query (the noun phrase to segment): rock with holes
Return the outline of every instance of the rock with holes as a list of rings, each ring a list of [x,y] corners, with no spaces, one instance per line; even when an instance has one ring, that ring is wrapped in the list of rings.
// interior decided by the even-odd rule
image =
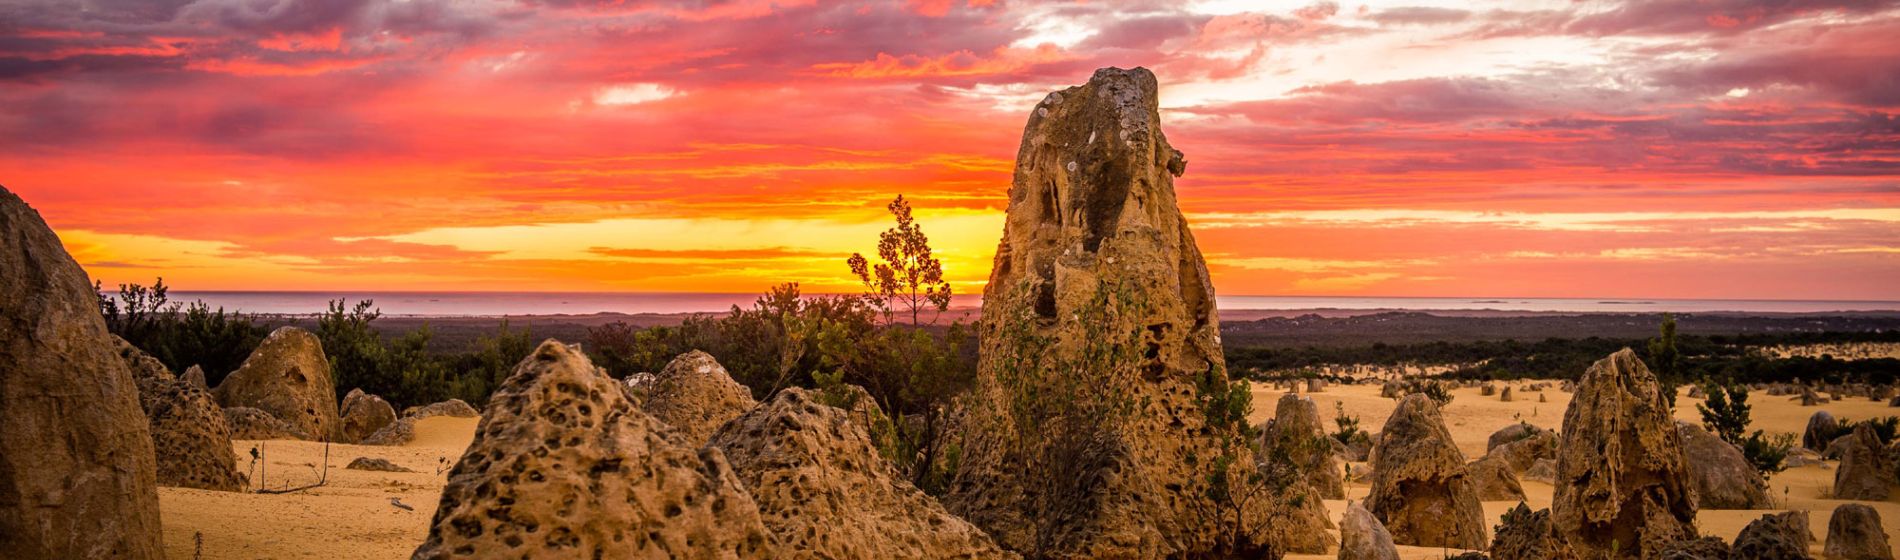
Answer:
[[[383,458],[359,457],[350,462],[345,468],[352,470],[358,470],[384,472],[401,472],[406,473],[417,472],[412,469],[403,467]]]
[[[1734,556],[1731,545],[1719,537],[1709,536],[1696,537],[1698,538],[1674,541],[1663,546],[1656,557],[1660,560],[1731,560]]]
[[[341,424],[328,361],[316,336],[300,328],[285,326],[273,331],[246,360],[242,366],[224,379],[214,392],[223,407],[247,407],[259,409],[287,423],[312,439],[339,441]]]
[[[179,377],[188,383],[202,390],[210,391],[210,387],[208,386],[205,374],[201,366],[197,365],[192,365]]]
[[[238,440],[312,439],[310,435],[269,413],[259,409],[247,407],[230,407],[223,410],[231,439]]]
[[[1856,424],[1847,441],[1843,443],[1840,454],[1841,460],[1835,474],[1832,498],[1836,499],[1882,501],[1887,499],[1896,484],[1896,477],[1894,465],[1870,422],[1861,422]]]
[[[1595,363],[1584,373],[1564,417],[1555,469],[1555,490],[1551,510],[1554,525],[1580,557],[1592,559],[1631,554],[1652,556],[1668,542],[1696,537],[1695,506],[1690,472],[1684,460],[1682,442],[1657,380],[1631,349],[1624,349]]]
[[[158,485],[224,491],[240,491],[247,483],[247,476],[236,468],[229,425],[223,411],[209,392],[173,375],[156,359],[114,335],[117,354],[134,373],[135,383],[139,388],[141,407],[147,420],[155,451]]]
[[[1735,446],[1693,424],[1677,421],[1677,428],[1681,437],[1690,477],[1696,491],[1698,509],[1766,509],[1770,507],[1766,482],[1760,474]]]
[[[725,369],[710,354],[695,350],[676,357],[653,380],[640,401],[641,407],[649,414],[673,427],[692,442],[703,443],[725,423],[743,414],[757,405],[749,389],[732,379]]]
[[[1553,532],[1548,509],[1534,511],[1521,502],[1501,517],[1489,549],[1491,556],[1496,560],[1574,560],[1576,557],[1562,537]]]
[[[819,402],[818,394],[791,387],[720,429],[707,446],[724,452],[733,470],[757,502],[764,525],[777,536],[785,558],[996,558],[1009,556],[979,529],[945,510],[936,500],[910,484],[878,451],[865,428],[852,421],[849,411]]]
[[[1824,557],[1831,559],[1854,560],[1892,560],[1894,556],[1878,510],[1863,504],[1845,504],[1836,508],[1830,518],[1824,549]]]
[[[1504,500],[1523,501],[1526,497],[1518,478],[1505,459],[1498,455],[1487,455],[1466,465],[1467,477],[1476,489],[1480,501],[1500,501]]]
[[[471,445],[451,470],[426,541],[415,551],[414,558],[777,558],[775,540],[762,524],[758,509],[717,448],[702,448],[639,409],[616,380],[600,374],[580,350],[548,339],[520,364],[489,400]]]
[[[0,187],[0,558],[162,558],[153,442],[135,383],[126,362],[113,354],[114,343],[98,310],[98,295],[84,270],[69,256],[58,238],[33,209],[7,189]]]
[[[1551,462],[1553,467],[1557,454],[1558,438],[1556,433],[1548,430],[1538,432],[1528,437],[1498,446],[1486,454],[1500,456],[1515,472],[1526,473],[1533,469],[1539,461]]]
[[[1807,553],[1810,540],[1808,511],[1791,511],[1775,514],[1766,514],[1746,526],[1737,536],[1731,549],[1735,557],[1750,560],[1805,560],[1811,557]]]
[[[1482,519],[1482,508],[1475,486],[1467,475],[1464,458],[1445,426],[1436,402],[1422,394],[1413,394],[1404,398],[1385,424],[1379,444],[1373,453],[1373,474],[1366,502],[1369,510],[1383,522],[1398,544],[1418,546],[1483,549],[1489,541]]]
[[[1379,520],[1357,502],[1349,503],[1340,523],[1341,543],[1337,558],[1341,560],[1399,560],[1399,555],[1392,537]]]
[[[1531,438],[1541,434],[1550,433],[1549,430],[1524,422],[1517,422],[1500,429],[1488,436],[1487,441],[1487,453],[1494,451],[1500,446]]]
[[[1244,435],[1244,420],[1203,410],[1198,387],[1227,388],[1214,290],[1204,261],[1176,201],[1173,178],[1185,172],[1186,158],[1162,134],[1155,76],[1144,68],[1097,70],[1087,84],[1048,94],[1032,111],[1017,154],[1003,234],[983,300],[980,362],[964,435],[964,456],[945,503],[1010,548],[1072,557],[1199,556],[1217,552],[1232,525],[1264,528],[1231,553],[1250,553],[1268,543],[1282,551],[1322,553],[1333,541],[1320,500],[1286,496],[1247,501],[1226,517],[1206,514],[1212,450],[1231,449],[1229,478],[1244,479],[1257,463]],[[1047,431],[1035,427],[1049,408],[1013,409],[1011,395],[1034,394],[1062,408],[1085,410]],[[1043,433],[1020,446],[1016,433]]]
[[[459,399],[451,399],[422,406],[414,406],[404,409],[402,416],[406,418],[424,418],[440,416],[463,418],[472,418],[481,416],[480,412],[466,402]]]
[[[378,431],[397,421],[393,407],[381,397],[365,393],[360,389],[352,389],[344,398],[341,408],[341,441],[354,443],[362,441]]]
[[[1289,393],[1282,396],[1277,403],[1275,417],[1261,430],[1260,441],[1262,461],[1285,461],[1304,477],[1308,484],[1324,499],[1346,499],[1343,473],[1332,449],[1332,439],[1326,436],[1320,424],[1317,406],[1312,399]]]

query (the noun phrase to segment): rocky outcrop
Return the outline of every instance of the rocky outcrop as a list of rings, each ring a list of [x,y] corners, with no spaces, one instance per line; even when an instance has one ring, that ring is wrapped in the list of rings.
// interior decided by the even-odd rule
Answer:
[[[471,445],[451,470],[427,538],[414,554],[418,560],[457,557],[764,558],[776,556],[774,540],[761,523],[758,509],[717,449],[703,449],[634,406],[616,380],[600,374],[581,351],[548,339],[523,361],[490,399]]]
[[[1186,161],[1161,132],[1154,76],[1146,70],[1099,69],[1087,84],[1049,94],[1035,108],[1024,131],[1011,186],[1005,228],[983,300],[980,363],[965,430],[963,459],[945,504],[1014,550],[1040,549],[1055,557],[1190,556],[1254,553],[1265,541],[1284,551],[1323,552],[1332,544],[1317,497],[1280,496],[1250,501],[1232,515],[1208,516],[1209,477],[1214,464],[1234,466],[1223,479],[1244,480],[1257,460],[1241,435],[1245,427],[1231,417],[1208,414],[1198,397],[1198,387],[1228,387],[1213,289],[1205,264],[1177,204],[1172,180],[1185,171]],[[1026,399],[1091,411],[1039,428],[1038,408],[1011,407]],[[1233,526],[1264,529],[1235,543]],[[1083,355],[1107,359],[1106,367],[1082,367]],[[1211,450],[1230,450],[1230,461],[1212,461]]]
[[[470,418],[481,416],[480,412],[466,402],[459,399],[450,399],[443,401],[422,406],[414,406],[404,409],[401,417],[410,418],[425,418],[439,416]]]
[[[1379,520],[1357,502],[1349,503],[1340,523],[1341,542],[1337,559],[1342,560],[1398,560],[1399,555],[1392,537]]]
[[[192,365],[179,377],[189,384],[199,389],[209,392],[210,388],[207,383],[205,374],[201,366]]]
[[[1322,498],[1329,499],[1345,499],[1345,488],[1342,470],[1332,451],[1331,439],[1326,436],[1320,424],[1317,406],[1312,399],[1288,392],[1278,400],[1275,415],[1261,431],[1260,446],[1263,461],[1284,461],[1291,465]]]
[[[273,331],[246,360],[240,368],[225,378],[214,391],[220,404],[225,407],[250,407],[266,412],[314,439],[339,441],[341,424],[328,361],[316,336],[300,328],[285,326]]]
[[[417,471],[396,464],[386,459],[382,458],[358,457],[350,462],[345,468],[352,470],[358,470],[382,472],[399,472],[408,473]]]
[[[1802,434],[1802,447],[1816,451],[1824,451],[1833,438],[1840,432],[1840,424],[1830,412],[1824,410],[1814,412],[1810,417]]]
[[[362,441],[371,435],[397,421],[393,407],[381,397],[365,393],[360,388],[351,390],[343,400],[340,412],[341,418],[341,441],[353,443]]]
[[[1492,449],[1488,454],[1501,457],[1514,471],[1521,473],[1531,471],[1540,460],[1554,463],[1557,455],[1558,438],[1555,432],[1543,430],[1521,439],[1500,445]]]
[[[1593,364],[1583,375],[1564,417],[1556,465],[1552,511],[1553,525],[1582,559],[1597,559],[1617,554],[1653,556],[1668,542],[1696,537],[1695,506],[1688,468],[1684,463],[1682,442],[1656,378],[1631,350],[1625,349]]]
[[[1497,560],[1574,560],[1576,556],[1562,539],[1552,531],[1549,509],[1532,511],[1526,504],[1520,503],[1501,517],[1489,550],[1491,557]]]
[[[36,212],[9,190],[0,186],[0,558],[162,558],[154,446],[136,386],[126,362],[113,354],[114,343],[99,312],[98,299],[87,276]]]
[[[1691,481],[1696,492],[1698,509],[1766,509],[1770,507],[1766,482],[1736,447],[1695,425],[1678,421],[1677,428],[1682,441],[1687,464]]]
[[[458,399],[450,399],[424,406],[414,406],[406,408],[402,417],[365,437],[359,443],[363,445],[392,446],[406,445],[413,440],[415,423],[423,419],[439,416],[466,418],[481,416],[473,407]]]
[[[232,440],[311,439],[309,435],[269,413],[259,409],[247,407],[231,407],[222,409]]]
[[[1516,500],[1521,501],[1527,498],[1515,473],[1503,457],[1496,455],[1487,455],[1466,465],[1466,477],[1476,489],[1479,500],[1486,501]]]
[[[673,427],[690,441],[702,444],[725,423],[746,413],[757,405],[749,389],[733,380],[724,368],[711,355],[696,350],[676,357],[654,379],[639,405],[649,414]]]
[[[1824,549],[1824,557],[1830,559],[1853,560],[1892,560],[1894,556],[1878,510],[1863,504],[1845,504],[1836,508],[1830,518]]]
[[[1856,424],[1848,440],[1842,447],[1840,464],[1835,473],[1832,497],[1836,499],[1853,500],[1884,501],[1892,492],[1893,487],[1897,484],[1894,466],[1871,423],[1863,422]]]
[[[1731,546],[1725,541],[1718,537],[1710,536],[1703,536],[1692,539],[1673,541],[1660,548],[1657,556],[1658,560],[1730,560],[1734,557]]]
[[[865,428],[852,421],[849,411],[820,403],[815,394],[795,387],[780,391],[771,401],[728,423],[713,436],[707,446],[724,452],[737,477],[753,495],[765,527],[776,535],[786,558],[994,558],[1008,556],[984,532],[945,510],[937,501],[913,486],[880,456]]]
[[[1810,537],[1807,511],[1791,511],[1777,514],[1767,514],[1747,525],[1737,536],[1732,547],[1734,557],[1751,560],[1804,560],[1811,557],[1807,554]]]
[[[1488,436],[1487,441],[1487,453],[1494,451],[1501,446],[1532,438],[1542,434],[1550,434],[1549,430],[1524,422],[1517,422],[1500,429]]]
[[[1371,489],[1366,501],[1369,510],[1384,523],[1398,544],[1418,546],[1482,549],[1488,542],[1477,492],[1466,472],[1464,459],[1444,424],[1436,403],[1423,394],[1413,394],[1404,398],[1385,424],[1379,444],[1374,450]]]
[[[116,353],[134,373],[135,383],[139,389],[141,404],[155,447],[157,481],[158,485],[224,491],[240,491],[247,483],[247,476],[237,469],[229,427],[223,411],[209,392],[172,375],[158,360],[114,335]]]
[[[1554,484],[1556,475],[1555,462],[1553,459],[1541,458],[1535,461],[1531,467],[1523,472],[1521,479],[1542,482],[1548,484]]]

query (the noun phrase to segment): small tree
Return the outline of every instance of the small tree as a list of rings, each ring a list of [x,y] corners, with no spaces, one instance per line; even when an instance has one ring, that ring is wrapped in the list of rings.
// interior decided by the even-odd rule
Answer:
[[[883,262],[872,266],[862,254],[854,253],[846,262],[868,290],[865,299],[884,313],[887,324],[900,304],[910,314],[913,327],[919,325],[922,310],[933,307],[939,313],[948,309],[952,292],[949,283],[944,280],[941,261],[934,257],[927,237],[913,218],[909,203],[900,195],[886,207],[896,220],[898,226],[881,233],[878,254]]]
[[[1648,351],[1652,368],[1657,375],[1666,401],[1672,410],[1675,406],[1677,388],[1680,382],[1680,353],[1677,347],[1677,328],[1675,319],[1672,314],[1664,314],[1658,338],[1648,341]]]
[[[1740,446],[1746,431],[1751,422],[1750,414],[1751,408],[1747,401],[1747,388],[1738,384],[1727,384],[1705,383],[1704,388],[1708,395],[1705,404],[1698,404],[1697,408],[1702,417],[1704,427],[1725,441]]]
[[[1345,410],[1342,401],[1335,401],[1335,416],[1334,421],[1338,429],[1330,435],[1342,444],[1351,445],[1357,440],[1363,438],[1369,439],[1369,435],[1359,427],[1360,421],[1356,416],[1348,415]]]

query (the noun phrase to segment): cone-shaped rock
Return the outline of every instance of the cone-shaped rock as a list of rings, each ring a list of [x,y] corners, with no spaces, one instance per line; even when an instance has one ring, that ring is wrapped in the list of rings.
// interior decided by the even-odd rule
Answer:
[[[1343,470],[1335,458],[1331,443],[1320,424],[1317,406],[1312,399],[1288,392],[1277,401],[1275,416],[1261,432],[1262,461],[1287,461],[1306,479],[1307,483],[1325,499],[1345,499]]]
[[[311,438],[338,441],[341,434],[336,394],[327,359],[316,336],[300,328],[287,326],[273,331],[246,360],[239,369],[227,376],[214,391],[222,407],[253,407],[270,414]]]
[[[1770,507],[1766,482],[1758,471],[1753,468],[1739,449],[1696,425],[1677,421],[1678,430],[1681,435],[1690,475],[1698,496],[1697,509],[1766,509]]]
[[[1399,555],[1391,535],[1377,519],[1357,502],[1349,503],[1340,523],[1341,541],[1338,560],[1398,560]]]
[[[1696,537],[1695,505],[1681,439],[1656,379],[1632,350],[1624,349],[1592,365],[1583,375],[1564,417],[1556,461],[1552,515],[1553,525],[1581,558],[1589,559],[1635,554],[1654,557],[1668,542]]]
[[[371,435],[397,421],[393,407],[381,397],[365,393],[360,389],[352,389],[344,398],[340,411],[342,428],[342,441],[352,443],[363,441]]]
[[[472,443],[451,471],[426,542],[415,552],[415,558],[775,558],[772,538],[760,522],[758,510],[717,449],[702,449],[634,406],[619,382],[601,374],[579,350],[548,339],[524,360],[489,400]]]
[[[1840,464],[1835,473],[1832,497],[1836,499],[1882,501],[1887,499],[1896,484],[1896,475],[1894,466],[1872,425],[1866,421],[1856,424],[1850,435],[1843,437],[1840,446]]]
[[[737,476],[751,492],[766,527],[777,535],[785,558],[995,558],[1008,556],[981,530],[946,511],[936,500],[910,484],[879,454],[865,428],[852,421],[849,411],[818,403],[813,393],[792,387],[725,426],[707,444],[724,452]]]
[[[1436,403],[1424,394],[1413,394],[1404,398],[1385,424],[1373,456],[1371,490],[1366,500],[1369,510],[1382,521],[1399,544],[1418,546],[1483,549],[1489,541],[1482,518],[1482,507],[1475,487],[1467,476],[1466,463],[1444,423]]]
[[[639,404],[647,413],[671,426],[692,442],[703,444],[725,423],[746,413],[757,405],[748,388],[732,379],[726,370],[710,354],[695,350],[676,357],[656,377]]]
[[[0,558],[162,558],[153,442],[128,365],[114,353],[114,343],[98,310],[98,298],[87,276],[36,212],[8,190],[0,186]]]
[[[247,476],[237,469],[229,426],[223,410],[208,391],[170,373],[161,362],[114,335],[117,353],[133,373],[156,452],[156,472],[158,485],[225,491],[239,491],[247,484]]]
[[[1245,429],[1229,415],[1208,413],[1197,396],[1199,387],[1227,387],[1212,288],[1204,261],[1176,202],[1172,180],[1187,164],[1161,131],[1155,76],[1143,68],[1097,70],[1087,84],[1049,94],[1032,109],[1017,155],[1005,226],[983,302],[978,381],[968,419],[965,454],[946,503],[1008,547],[1062,557],[1191,556],[1279,541],[1282,550],[1322,552],[1333,539],[1322,528],[1317,500],[1254,500],[1235,515],[1214,516],[1204,506],[1208,476],[1223,448],[1232,452],[1225,465],[1253,469],[1251,444],[1220,445]],[[1308,508],[1278,522],[1263,522],[1273,504]],[[1243,540],[1221,523],[1238,518],[1240,526],[1272,528],[1287,537],[1241,529]],[[1071,419],[1052,426],[1042,420],[1060,416]]]
[[[1830,518],[1824,549],[1824,557],[1832,559],[1877,560],[1893,560],[1893,553],[1879,513],[1873,507],[1862,504],[1845,504],[1836,508]]]

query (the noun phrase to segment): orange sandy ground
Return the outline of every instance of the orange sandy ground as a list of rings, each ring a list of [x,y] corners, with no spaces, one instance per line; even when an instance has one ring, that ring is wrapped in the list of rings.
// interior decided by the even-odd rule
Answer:
[[[203,559],[296,558],[405,558],[424,538],[446,475],[437,473],[441,461],[455,462],[473,436],[477,419],[431,418],[418,423],[416,441],[404,447],[331,446],[327,486],[282,496],[160,488],[160,498],[168,557],[192,559],[201,534]],[[1447,424],[1468,461],[1482,454],[1488,434],[1519,419],[1550,428],[1559,428],[1570,395],[1554,389],[1544,391],[1550,402],[1537,403],[1537,393],[1518,392],[1515,403],[1480,396],[1476,389],[1456,389],[1454,401],[1443,409]],[[1792,469],[1770,479],[1771,493],[1789,507],[1810,510],[1814,554],[1819,556],[1830,512],[1843,501],[1824,499],[1832,485],[1832,465]],[[1798,434],[1813,411],[1823,408],[1844,419],[1900,414],[1882,404],[1857,398],[1816,407],[1801,407],[1787,399],[1758,393],[1751,396],[1755,429]],[[270,486],[279,488],[313,482],[324,451],[321,444],[296,441],[263,441]],[[1396,402],[1378,396],[1378,386],[1334,386],[1313,395],[1329,428],[1337,401],[1368,430],[1379,431]],[[1749,522],[1770,510],[1707,511],[1697,517],[1703,534],[1731,539]],[[359,456],[381,457],[419,472],[389,473],[344,470],[344,465]],[[1256,384],[1254,423],[1268,420],[1281,393]],[[1900,541],[1900,502],[1875,503],[1894,542]],[[1548,507],[1553,489],[1545,483],[1523,481],[1532,508]],[[1678,401],[1677,418],[1699,422],[1694,399],[1684,396]],[[1400,547],[1405,558],[1442,558],[1445,551],[1433,548]],[[1516,503],[1497,501],[1484,504],[1489,523]],[[234,441],[241,467],[249,464],[250,450],[261,442]],[[1364,484],[1351,484],[1347,494],[1361,500],[1369,490]],[[1325,502],[1335,517],[1344,511],[1345,501]],[[390,504],[392,497],[415,509],[409,512]],[[1327,555],[1291,558],[1331,558]]]

